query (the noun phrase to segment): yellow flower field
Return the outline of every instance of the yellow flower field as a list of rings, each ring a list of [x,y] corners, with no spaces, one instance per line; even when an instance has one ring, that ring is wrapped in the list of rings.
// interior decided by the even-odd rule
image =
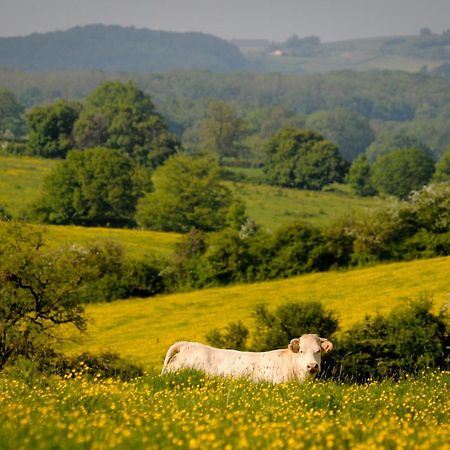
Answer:
[[[254,384],[244,380],[205,379],[198,373],[182,373],[170,376],[148,376],[129,382],[94,379],[89,380],[75,373],[70,379],[52,377],[28,379],[0,376],[0,447],[5,450],[30,449],[186,449],[356,449],[360,450],[391,449],[447,449],[450,430],[449,373],[432,372],[396,383],[389,380],[361,385],[343,385],[332,382],[318,382],[301,385],[294,383],[282,385]]]

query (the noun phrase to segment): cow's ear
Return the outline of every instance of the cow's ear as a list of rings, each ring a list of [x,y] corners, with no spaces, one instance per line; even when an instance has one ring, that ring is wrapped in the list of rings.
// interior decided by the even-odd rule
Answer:
[[[324,352],[328,352],[332,350],[333,348],[333,344],[325,338],[320,338],[321,343],[321,347]]]
[[[295,338],[291,340],[289,345],[288,348],[289,349],[293,352],[296,353],[298,353],[300,348],[300,340],[299,338]]]

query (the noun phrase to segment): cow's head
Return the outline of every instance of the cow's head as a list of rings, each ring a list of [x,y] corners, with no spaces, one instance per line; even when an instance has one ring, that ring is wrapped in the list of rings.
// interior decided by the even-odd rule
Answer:
[[[304,371],[309,377],[314,377],[320,370],[322,352],[328,352],[333,349],[333,344],[325,338],[322,338],[315,334],[307,334],[298,338],[292,339],[288,347],[290,351],[296,354],[298,358],[297,363],[299,366],[300,370]]]

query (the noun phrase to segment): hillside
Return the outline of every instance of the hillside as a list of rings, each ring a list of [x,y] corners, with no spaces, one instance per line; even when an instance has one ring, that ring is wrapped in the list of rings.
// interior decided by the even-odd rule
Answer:
[[[274,230],[281,225],[300,219],[315,225],[326,225],[341,215],[360,211],[379,204],[381,200],[377,198],[360,198],[345,191],[345,187],[341,187],[335,192],[321,192],[305,191],[247,183],[233,183],[229,182],[229,186],[236,191],[245,203],[249,215],[258,223],[267,229]],[[28,157],[21,157],[0,155],[0,206],[4,207],[13,217],[18,218],[36,201],[40,194],[44,178],[58,162],[54,160]],[[77,242],[93,238],[97,235],[96,229],[73,227],[69,235]],[[127,230],[127,236],[135,235],[135,239],[139,242],[141,234],[140,230]],[[64,231],[55,231],[54,236],[64,236]],[[63,226],[54,229],[62,230]]]
[[[406,36],[393,36],[357,39],[334,42],[321,42],[317,36],[311,36],[300,38],[294,34],[285,42],[277,43],[259,42],[258,46],[249,44],[245,41],[234,41],[245,55],[258,67],[260,71],[303,74],[322,73],[339,70],[355,70],[362,71],[371,69],[386,70],[400,70],[408,72],[431,71],[446,63],[450,60],[450,35],[448,31],[440,35],[423,30],[422,34]]]
[[[215,36],[199,33],[178,33],[128,27],[97,25],[90,25],[67,30],[40,34],[36,33],[23,37],[0,38],[0,66],[30,71],[75,70],[101,70],[108,71],[161,72],[177,69],[199,69],[223,72],[245,69],[246,61],[236,46]]]
[[[435,308],[439,308],[448,298],[450,291],[450,257],[445,257],[404,263],[395,263],[344,272],[317,273],[278,281],[203,290],[162,296],[154,298],[119,301],[108,304],[89,305],[86,310],[91,321],[87,335],[81,345],[71,345],[70,352],[88,351],[99,352],[108,350],[118,352],[149,367],[160,367],[162,359],[168,347],[176,340],[185,339],[205,342],[205,336],[212,328],[225,326],[231,321],[241,320],[248,326],[252,326],[251,311],[256,304],[264,302],[273,307],[287,301],[304,300],[322,301],[326,307],[337,312],[344,330],[368,314],[387,312],[404,304],[408,298],[416,298],[423,293],[434,297]]]

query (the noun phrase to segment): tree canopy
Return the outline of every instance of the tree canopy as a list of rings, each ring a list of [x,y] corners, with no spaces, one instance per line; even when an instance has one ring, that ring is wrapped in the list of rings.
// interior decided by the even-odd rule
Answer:
[[[342,158],[336,145],[326,140],[319,134],[310,130],[305,130],[290,128],[284,128],[270,139],[266,148],[267,154],[264,169],[269,181],[277,185],[307,189],[318,190],[330,183],[343,181],[349,164]]]
[[[43,197],[36,207],[36,214],[43,222],[58,224],[73,224],[87,226],[109,226],[113,227],[130,226],[135,222],[133,218],[138,194],[133,177],[133,162],[129,156],[118,150],[102,148],[94,148],[81,151],[76,149],[69,152],[66,159],[59,164],[45,180]]]
[[[213,231],[223,228],[228,224],[240,224],[243,220],[243,207],[235,201],[230,190],[222,182],[220,176],[220,169],[216,161],[212,157],[193,158],[187,155],[179,154],[168,159],[166,163],[155,171],[153,178],[154,192],[148,193],[139,201],[136,215],[138,224],[144,227],[157,230],[186,232],[192,228],[196,228],[207,231]]]
[[[98,88],[87,97],[82,111],[76,123],[74,132],[77,145],[81,148],[103,146],[124,151],[133,159],[140,164],[151,167],[155,167],[163,163],[167,157],[175,153],[179,145],[177,139],[170,133],[161,117],[156,111],[150,97],[130,82],[123,84],[117,81],[102,82]]]
[[[372,166],[372,182],[377,191],[384,194],[394,195],[400,198],[407,198],[412,191],[420,189],[429,182],[434,172],[434,162],[430,155],[425,151],[417,148],[406,148],[393,151],[385,155],[379,157]]]
[[[360,154],[364,152],[369,145],[371,144],[375,137],[367,118],[351,110],[342,109],[342,108],[329,111],[319,111],[309,116],[306,121],[307,127],[320,133],[327,139],[337,144],[342,155],[347,161],[352,161]]]
[[[0,136],[10,132],[14,136],[19,136],[25,132],[23,118],[24,108],[18,101],[14,93],[9,90],[0,88]]]

